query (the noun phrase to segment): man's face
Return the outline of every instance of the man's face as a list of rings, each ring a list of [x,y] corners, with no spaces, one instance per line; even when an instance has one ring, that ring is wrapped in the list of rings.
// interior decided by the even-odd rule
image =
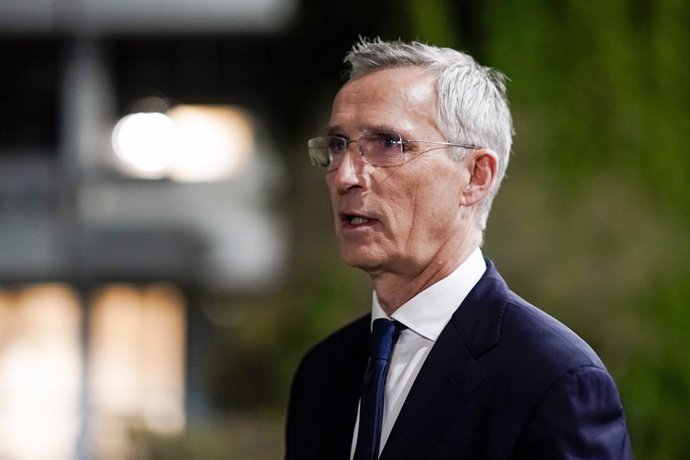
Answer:
[[[335,219],[335,227],[341,255],[347,264],[361,268],[373,275],[387,273],[413,276],[435,263],[442,264],[458,250],[467,234],[468,209],[460,207],[462,191],[469,181],[469,173],[462,163],[453,160],[447,148],[431,144],[413,143],[405,146],[408,161],[400,166],[377,168],[365,162],[355,144],[350,146],[340,166],[327,174],[326,178]],[[435,79],[427,71],[413,66],[376,71],[347,83],[334,98],[328,133],[354,140],[365,134],[380,132],[398,133],[406,140],[447,141],[436,124]]]

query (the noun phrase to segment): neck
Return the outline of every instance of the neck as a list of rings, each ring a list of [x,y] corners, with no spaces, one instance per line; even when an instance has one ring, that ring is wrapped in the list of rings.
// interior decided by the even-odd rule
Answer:
[[[453,251],[444,250],[439,252],[430,263],[425,264],[415,272],[407,273],[397,273],[385,272],[371,275],[378,300],[384,311],[390,316],[402,305],[427,288],[446,277],[462,264],[479,245],[481,238],[470,238],[460,245]]]

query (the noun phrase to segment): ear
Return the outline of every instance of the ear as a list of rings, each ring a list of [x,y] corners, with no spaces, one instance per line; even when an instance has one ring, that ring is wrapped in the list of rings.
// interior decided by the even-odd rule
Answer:
[[[470,207],[479,202],[490,193],[495,184],[498,166],[498,160],[497,156],[493,151],[486,149],[481,149],[472,152],[464,161],[469,175],[469,179],[462,193],[462,205]]]

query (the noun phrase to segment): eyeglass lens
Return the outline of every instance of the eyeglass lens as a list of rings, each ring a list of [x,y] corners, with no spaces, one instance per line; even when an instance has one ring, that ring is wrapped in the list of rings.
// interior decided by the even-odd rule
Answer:
[[[399,134],[391,133],[373,133],[362,136],[355,140],[349,140],[341,136],[328,136],[309,139],[308,146],[311,161],[313,165],[335,169],[340,166],[350,144],[354,143],[358,144],[359,150],[365,161],[374,166],[390,166],[400,164],[403,159],[403,140]]]

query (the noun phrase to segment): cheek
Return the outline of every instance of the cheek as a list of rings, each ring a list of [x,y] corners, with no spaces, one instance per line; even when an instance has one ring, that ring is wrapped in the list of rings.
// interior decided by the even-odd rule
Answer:
[[[424,229],[429,223],[429,216],[425,210],[425,198],[419,194],[420,190],[416,187],[399,188],[389,192],[385,201],[387,219],[386,232],[386,238],[402,251],[408,251],[422,244],[427,237]]]
[[[419,184],[415,192],[411,217],[411,236],[417,239],[430,242],[434,240],[447,238],[448,234],[455,231],[456,219],[460,207],[458,201],[457,183],[454,177],[445,177],[441,174],[436,176],[437,180]]]
[[[374,194],[382,198],[381,203],[384,209],[384,213],[387,217],[388,224],[387,226],[393,238],[400,239],[406,239],[415,221],[416,199],[416,187],[404,187],[398,186],[393,188],[373,190]]]
[[[329,198],[329,202],[334,209],[337,202],[337,193],[333,184],[331,180],[329,180],[327,175],[326,184],[326,186]]]

